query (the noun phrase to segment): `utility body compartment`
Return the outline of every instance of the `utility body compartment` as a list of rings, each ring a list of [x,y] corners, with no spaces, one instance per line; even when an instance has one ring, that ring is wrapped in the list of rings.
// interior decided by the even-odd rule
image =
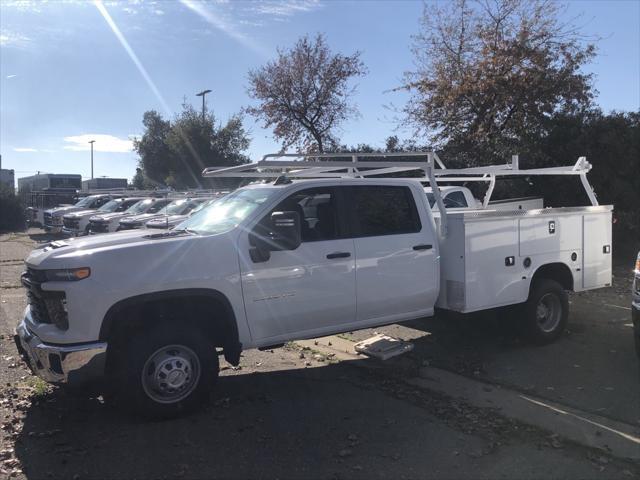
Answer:
[[[611,206],[591,206],[511,211],[471,211],[448,213],[448,234],[441,242],[441,287],[436,307],[464,313],[525,302],[528,297],[531,281],[537,270],[544,265],[557,264],[560,269],[566,268],[573,279],[573,291],[579,291],[611,285]]]

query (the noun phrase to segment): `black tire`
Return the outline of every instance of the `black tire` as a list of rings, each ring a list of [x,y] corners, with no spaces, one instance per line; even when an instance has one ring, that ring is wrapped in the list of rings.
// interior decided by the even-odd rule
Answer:
[[[191,328],[184,324],[177,327],[167,324],[161,324],[121,340],[114,351],[115,358],[111,365],[107,399],[121,410],[153,419],[166,419],[182,415],[195,410],[208,400],[212,388],[218,376],[219,370],[218,356],[213,344],[198,328]],[[173,389],[169,385],[163,388],[158,385],[159,375],[176,373],[174,385],[187,378],[182,386]],[[162,369],[162,365],[175,371]]]
[[[523,306],[522,324],[523,332],[528,340],[535,344],[542,345],[548,344],[559,338],[565,331],[568,319],[569,306],[567,293],[559,283],[553,280],[543,278],[535,281],[532,286],[528,300]]]

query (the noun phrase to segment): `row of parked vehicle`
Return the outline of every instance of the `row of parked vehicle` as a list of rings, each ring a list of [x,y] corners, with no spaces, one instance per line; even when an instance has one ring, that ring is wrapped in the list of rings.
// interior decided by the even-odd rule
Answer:
[[[168,229],[174,227],[219,197],[198,197],[162,198],[139,196],[129,197],[111,194],[88,195],[74,205],[58,207],[44,212],[44,228],[47,232],[72,236],[85,235],[143,228]]]

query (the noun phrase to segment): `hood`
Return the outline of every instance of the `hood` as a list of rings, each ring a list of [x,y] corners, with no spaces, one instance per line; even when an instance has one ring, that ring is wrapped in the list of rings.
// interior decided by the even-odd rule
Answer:
[[[59,207],[47,210],[46,213],[50,213],[54,216],[61,216],[65,214],[74,212],[79,211],[86,210],[86,208],[84,207],[71,206],[68,206],[64,207]]]
[[[90,220],[98,220],[111,221],[111,220],[127,216],[131,216],[131,213],[127,214],[126,212],[112,212],[114,213],[109,213],[91,216]]]
[[[122,223],[145,223],[150,220],[157,218],[164,218],[165,216],[164,214],[152,213],[147,213],[143,214],[140,214],[128,217]]]
[[[105,235],[90,236],[52,242],[32,251],[25,261],[28,266],[45,269],[66,268],[74,268],[86,266],[92,267],[92,256],[98,254],[125,248],[148,248],[155,245],[187,238],[196,238],[196,235],[188,234],[173,237],[150,239],[148,230],[132,230]]]
[[[96,214],[96,210],[92,210],[84,209],[82,210],[81,210],[66,214],[64,214],[64,218],[74,218],[72,219],[80,218],[88,216],[92,216]]]
[[[189,217],[189,215],[170,215],[172,216],[151,219],[147,224],[158,225],[164,225],[168,224],[171,226],[176,225],[180,223]]]

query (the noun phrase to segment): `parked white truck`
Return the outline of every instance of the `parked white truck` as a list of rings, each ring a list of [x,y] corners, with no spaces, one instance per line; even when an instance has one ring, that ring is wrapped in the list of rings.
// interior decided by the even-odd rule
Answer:
[[[174,230],[157,233],[146,229],[54,242],[29,254],[22,279],[30,300],[16,334],[17,347],[33,371],[48,382],[64,384],[101,380],[108,399],[146,415],[165,417],[181,413],[202,403],[218,373],[218,354],[237,366],[242,349],[275,346],[291,340],[309,338],[430,316],[436,307],[464,313],[517,304],[522,311],[512,319],[522,322],[532,342],[545,343],[556,339],[564,331],[568,313],[567,291],[581,291],[611,284],[611,206],[505,211],[477,210],[447,214],[439,194],[440,217],[436,223],[420,180],[437,184],[432,154],[428,161],[407,166],[400,162],[367,162],[367,171],[356,162],[288,161],[266,160],[253,164],[203,172],[207,176],[272,176],[275,168],[289,173],[273,182],[251,185],[235,191],[189,218]],[[418,167],[426,172],[424,178],[412,179],[358,177]],[[585,175],[590,166],[582,160],[574,174]]]

